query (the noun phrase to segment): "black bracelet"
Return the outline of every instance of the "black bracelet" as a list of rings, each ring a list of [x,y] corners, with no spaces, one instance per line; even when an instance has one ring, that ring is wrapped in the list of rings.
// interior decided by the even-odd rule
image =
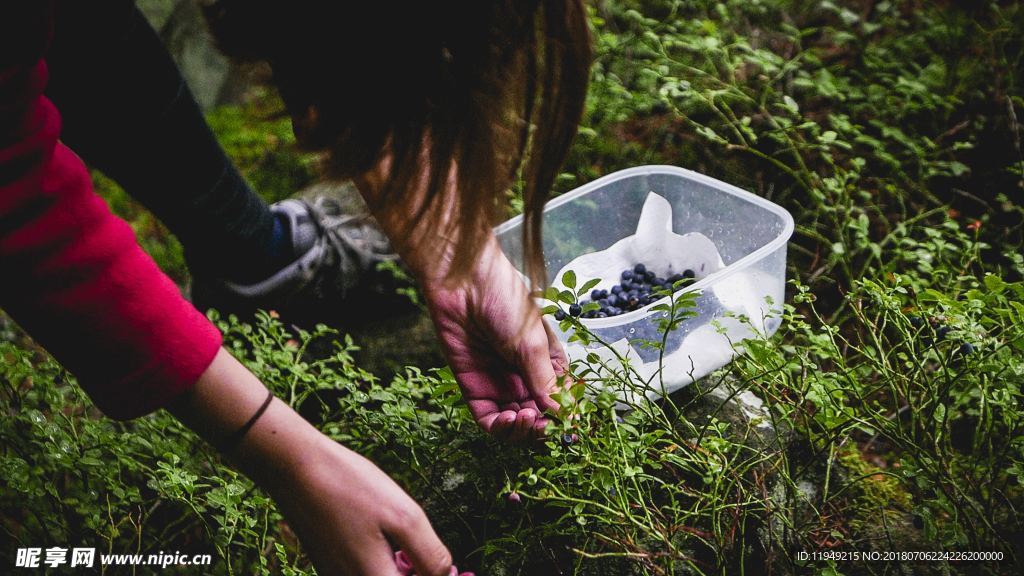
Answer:
[[[255,423],[263,414],[273,400],[274,396],[272,391],[268,391],[268,395],[262,404],[249,420],[237,430],[225,439],[218,443],[218,448],[221,452],[226,454],[233,450]]]

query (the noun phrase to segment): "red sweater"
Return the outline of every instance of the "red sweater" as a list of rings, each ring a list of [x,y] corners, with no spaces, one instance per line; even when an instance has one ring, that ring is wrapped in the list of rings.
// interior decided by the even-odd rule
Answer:
[[[112,418],[127,419],[155,410],[192,385],[211,363],[222,342],[218,330],[182,297],[177,287],[139,247],[128,224],[114,216],[92,187],[90,177],[81,159],[59,141],[61,119],[54,105],[42,94],[47,78],[47,68],[41,52],[46,43],[47,25],[27,40],[28,56],[0,52],[0,306],[75,376],[99,408]]]

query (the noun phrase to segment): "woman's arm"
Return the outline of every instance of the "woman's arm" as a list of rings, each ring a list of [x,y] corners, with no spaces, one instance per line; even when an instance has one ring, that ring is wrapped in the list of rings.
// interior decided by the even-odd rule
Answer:
[[[92,189],[89,174],[79,158],[59,141],[60,116],[42,92],[46,82],[46,63],[40,59],[48,22],[40,17],[38,30],[32,30],[27,20],[18,21],[25,43],[14,42],[18,36],[0,35],[0,45],[33,46],[10,61],[8,51],[0,54],[0,305],[74,374],[96,404],[111,417],[128,418],[144,414],[174,401],[173,412],[206,439],[217,443],[244,424],[268,395],[264,386],[222,348],[219,331],[183,298],[177,288],[138,246],[131,228],[113,215]],[[274,400],[230,456],[275,498],[322,574],[366,574],[399,576],[388,538],[406,550],[421,575],[449,575],[450,557],[417,504],[373,464],[325,437],[283,403]],[[46,2],[15,2],[15,6],[37,5],[44,16]],[[5,3],[0,8],[0,30],[7,26]]]
[[[304,548],[321,574],[346,574],[399,575],[390,541],[404,549],[420,576],[451,574],[451,555],[435,533],[422,509],[396,484],[369,461],[326,437],[280,400],[275,399],[227,456],[272,496],[300,538]],[[222,348],[195,386],[175,401],[169,410],[209,442],[218,445],[246,423],[267,397],[267,391],[257,378]]]

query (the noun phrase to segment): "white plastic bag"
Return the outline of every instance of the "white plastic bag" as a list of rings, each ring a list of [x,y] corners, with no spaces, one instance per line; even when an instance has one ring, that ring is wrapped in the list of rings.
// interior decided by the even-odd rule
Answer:
[[[571,360],[582,360],[595,353],[599,361],[594,367],[606,379],[622,382],[621,372],[626,369],[619,359],[626,359],[632,384],[640,389],[616,389],[622,401],[636,402],[639,394],[652,398],[666,394],[689,384],[731,361],[742,339],[759,335],[753,327],[770,313],[758,288],[757,272],[738,272],[712,283],[710,297],[702,293],[699,315],[704,321],[669,340],[663,354],[639,346],[634,335],[638,329],[646,329],[658,319],[652,316],[649,307],[609,318],[583,320],[592,331],[599,335],[612,337],[607,346],[595,342],[586,347],[576,342],[568,342],[569,333],[563,333],[555,326]],[[596,278],[599,282],[594,289],[610,289],[621,282],[620,273],[641,263],[662,278],[691,269],[698,281],[726,267],[716,246],[706,235],[694,232],[678,234],[672,229],[672,207],[666,199],[651,191],[645,200],[635,233],[617,242],[605,250],[584,254],[567,263],[558,273],[553,284],[559,290],[568,289],[561,282],[566,271],[573,271],[579,285]],[[753,322],[742,322],[733,316],[744,315]]]

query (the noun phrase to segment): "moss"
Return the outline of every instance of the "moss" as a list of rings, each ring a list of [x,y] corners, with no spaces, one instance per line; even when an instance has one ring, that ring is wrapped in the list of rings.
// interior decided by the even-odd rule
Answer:
[[[296,146],[290,121],[287,117],[282,115],[283,106],[277,97],[267,90],[262,90],[246,104],[219,107],[210,112],[207,117],[208,122],[223,147],[243,175],[260,195],[270,203],[290,197],[316,179],[316,155],[300,152]]]
[[[141,247],[150,255],[161,269],[179,285],[184,285],[189,277],[182,246],[163,224],[141,205],[132,198],[115,182],[98,171],[92,171],[93,184],[97,193],[106,200],[114,214],[128,222],[131,226]]]
[[[904,487],[899,479],[891,475],[884,469],[866,460],[858,449],[847,449],[838,453],[837,458],[844,470],[846,478],[854,485],[846,492],[850,499],[844,510],[847,524],[851,530],[853,538],[858,541],[884,543],[894,539],[903,541],[915,531],[910,521],[910,512],[913,507],[912,496]]]

